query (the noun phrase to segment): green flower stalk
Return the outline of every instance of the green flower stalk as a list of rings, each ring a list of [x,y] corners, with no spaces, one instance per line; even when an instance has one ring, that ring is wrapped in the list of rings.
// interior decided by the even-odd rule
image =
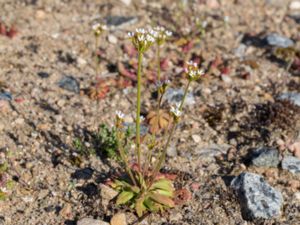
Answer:
[[[106,29],[107,31],[107,27],[105,25],[98,23],[96,25],[95,23],[92,27],[93,32],[95,37],[95,49],[97,52],[97,50],[99,46],[99,38]],[[98,58],[97,53],[96,51],[95,54],[95,68],[96,76],[98,75],[99,69],[99,60]]]
[[[136,29],[136,32],[128,33],[129,37],[130,37],[133,44],[137,50],[138,52],[138,61],[137,82],[137,100],[136,121],[136,146],[137,162],[139,171],[141,171],[141,151],[140,130],[140,122],[141,100],[141,81],[142,69],[143,53],[149,49],[153,44],[155,40],[153,36],[149,32],[144,29]]]

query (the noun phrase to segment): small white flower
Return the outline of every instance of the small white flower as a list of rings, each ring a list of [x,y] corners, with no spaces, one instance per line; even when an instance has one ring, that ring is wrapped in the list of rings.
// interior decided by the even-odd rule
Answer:
[[[122,112],[117,110],[116,113],[116,117],[117,115],[118,119],[124,119],[124,115],[125,116]]]
[[[171,106],[170,112],[176,117],[180,117],[182,115],[182,111],[180,109],[180,103],[179,103],[174,107],[175,106]]]
[[[163,83],[160,81],[156,81],[155,85],[157,88],[158,90],[161,86],[162,88]]]
[[[143,122],[145,119],[145,117],[141,115],[140,118],[140,122]]]
[[[202,28],[206,28],[208,24],[208,22],[207,21],[203,21],[201,25],[202,25]]]
[[[172,36],[172,32],[171,31],[167,31],[164,33],[168,36]]]
[[[135,33],[133,32],[128,32],[128,36],[130,37],[134,37]]]

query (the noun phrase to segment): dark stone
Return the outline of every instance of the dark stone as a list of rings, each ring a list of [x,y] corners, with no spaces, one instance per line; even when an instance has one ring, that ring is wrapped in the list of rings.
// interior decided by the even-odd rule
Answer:
[[[109,26],[120,27],[120,26],[131,25],[137,22],[138,21],[137,17],[133,17],[117,16],[109,16],[105,17],[106,24]]]
[[[7,92],[1,92],[0,95],[0,100],[12,101],[10,100],[12,100],[12,96],[11,93]]]
[[[45,78],[51,77],[50,76],[50,74],[46,72],[41,71],[42,72],[38,72],[37,76],[38,74],[39,77],[44,79]]]
[[[80,85],[79,83],[74,77],[70,76],[65,76],[58,82],[58,86],[63,89],[73,92],[78,94],[80,90]]]
[[[79,169],[74,172],[71,176],[73,179],[80,179],[87,180],[91,178],[94,172],[91,168],[85,168],[83,169]]]

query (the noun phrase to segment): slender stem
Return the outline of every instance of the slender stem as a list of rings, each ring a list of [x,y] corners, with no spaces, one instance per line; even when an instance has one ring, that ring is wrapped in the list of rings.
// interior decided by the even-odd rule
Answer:
[[[189,86],[190,86],[191,80],[189,80],[187,85],[185,89],[185,90],[181,103],[179,107],[179,110],[182,111],[183,105],[186,98]]]
[[[160,46],[161,45],[157,44],[157,53],[156,51],[157,55],[157,80],[160,81],[161,77],[160,78],[161,72],[160,57]]]
[[[96,76],[98,75],[99,69],[99,61],[97,53],[98,49],[99,42],[99,38],[97,35],[95,38],[95,68]]]
[[[157,174],[161,168],[162,165],[165,159],[167,150],[169,146],[171,140],[177,124],[178,122],[179,121],[174,121],[166,143],[159,157],[159,160],[154,169],[152,180],[152,182],[153,182]],[[185,90],[180,106],[179,105],[179,110],[182,111],[182,108],[186,98],[189,86],[190,86],[191,81],[189,79],[189,81],[185,89]]]
[[[136,151],[138,159],[138,166],[140,173],[141,171],[141,155],[140,136],[140,118],[141,100],[141,77],[142,63],[143,55],[141,51],[139,51],[138,56],[138,64],[137,83],[137,102],[136,121]]]
[[[125,169],[134,185],[137,186],[137,184],[135,180],[132,172],[129,166],[129,164],[126,157],[123,146],[120,143],[121,140],[120,133],[119,129],[117,129],[117,144],[120,156],[122,160],[125,165]]]

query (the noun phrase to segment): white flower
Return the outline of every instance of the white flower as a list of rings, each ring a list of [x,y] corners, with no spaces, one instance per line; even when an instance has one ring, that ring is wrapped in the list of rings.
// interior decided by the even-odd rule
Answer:
[[[182,111],[180,109],[180,103],[177,103],[176,106],[177,107],[171,106],[170,112],[176,117],[180,117],[182,115]]]
[[[120,119],[124,119],[124,115],[125,116],[122,112],[117,110],[116,113],[117,118]]]
[[[140,122],[143,122],[145,119],[145,117],[141,115],[140,118]]]

